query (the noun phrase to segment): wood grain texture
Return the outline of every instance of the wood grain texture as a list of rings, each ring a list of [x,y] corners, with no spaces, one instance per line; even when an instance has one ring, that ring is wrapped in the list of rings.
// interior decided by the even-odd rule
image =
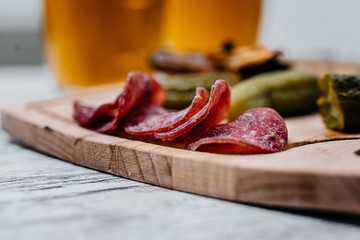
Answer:
[[[12,136],[25,144],[52,155],[77,164],[116,175],[168,188],[229,200],[273,206],[328,210],[360,214],[360,156],[354,153],[360,148],[360,134],[344,134],[327,130],[317,114],[286,119],[289,130],[289,149],[281,153],[252,155],[229,155],[187,151],[182,149],[96,133],[78,126],[71,118],[73,99],[79,99],[87,103],[100,103],[113,99],[120,91],[103,89],[102,91],[89,92],[47,101],[9,106],[2,111],[2,125]],[[349,139],[347,140],[310,144],[337,139]]]

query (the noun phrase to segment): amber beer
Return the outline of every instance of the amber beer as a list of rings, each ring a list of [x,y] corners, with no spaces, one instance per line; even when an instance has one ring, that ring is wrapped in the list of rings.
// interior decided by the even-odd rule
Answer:
[[[220,46],[226,41],[230,41],[237,45],[245,45],[254,44],[256,40],[261,9],[262,0],[168,0],[166,8],[165,33],[164,37],[166,44],[181,50],[190,50],[211,51]]]
[[[148,71],[148,55],[159,43],[160,37],[163,0],[44,0],[45,26],[45,36],[48,59],[54,70],[61,85],[93,85],[114,82],[123,80],[128,72],[134,70]]]

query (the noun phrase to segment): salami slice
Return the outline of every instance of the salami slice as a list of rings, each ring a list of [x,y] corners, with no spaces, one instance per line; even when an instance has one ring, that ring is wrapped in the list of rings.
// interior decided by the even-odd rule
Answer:
[[[230,86],[226,81],[222,80],[217,80],[212,87],[209,100],[207,104],[198,112],[185,122],[173,129],[169,131],[158,133],[156,133],[152,136],[156,139],[160,139],[164,141],[171,141],[184,134],[190,131],[194,127],[199,124],[206,126],[212,126],[217,124],[223,120],[227,115],[229,110],[230,104]]]
[[[255,108],[247,111],[236,120],[232,122],[215,126],[208,127],[204,126],[197,127],[187,134],[185,141],[186,148],[190,150],[196,150],[198,149],[213,152],[254,152],[269,153],[278,152],[284,150],[287,145],[288,134],[285,122],[279,114],[274,110],[270,108]]]
[[[96,108],[84,105],[78,102],[74,102],[74,111],[73,118],[81,125],[98,132],[107,133],[114,131],[117,127],[120,120],[122,118],[135,106],[142,103],[158,105],[162,105],[165,99],[165,91],[160,84],[155,81],[150,75],[137,72],[132,72],[128,74],[126,83],[123,92],[118,96],[114,102],[104,104]]]
[[[126,133],[133,135],[152,135],[161,132],[168,131],[178,126],[186,121],[202,109],[206,104],[209,96],[207,91],[205,88],[199,87],[196,91],[196,95],[193,100],[191,105],[187,108],[176,112],[169,111],[159,106],[151,104],[144,105],[134,109],[125,117],[124,122],[124,129]]]

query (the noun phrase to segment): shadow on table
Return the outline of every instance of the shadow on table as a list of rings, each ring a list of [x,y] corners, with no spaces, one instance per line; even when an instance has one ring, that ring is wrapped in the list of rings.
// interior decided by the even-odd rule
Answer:
[[[244,204],[246,205],[259,208],[262,209],[281,212],[284,213],[304,216],[305,217],[311,217],[328,221],[332,221],[332,222],[349,224],[360,227],[360,215],[357,215],[348,213],[334,212],[318,210],[296,209],[289,208],[275,207],[262,206],[254,204]],[[239,203],[242,204],[244,203]]]

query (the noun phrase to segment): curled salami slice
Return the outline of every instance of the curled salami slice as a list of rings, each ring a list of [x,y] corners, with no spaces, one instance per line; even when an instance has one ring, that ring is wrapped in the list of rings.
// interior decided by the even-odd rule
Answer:
[[[279,114],[274,110],[270,108],[255,108],[247,111],[236,120],[229,123],[210,127],[202,126],[194,128],[191,132],[188,133],[185,140],[186,148],[190,150],[197,150],[197,149],[214,152],[256,152],[269,153],[283,151],[287,145],[288,134],[285,122]]]
[[[84,105],[78,102],[74,102],[74,112],[73,117],[82,126],[89,128],[98,132],[107,133],[114,131],[116,129],[119,122],[135,105],[142,103],[158,105],[164,104],[165,96],[165,91],[160,84],[155,81],[150,75],[137,72],[132,72],[128,74],[126,83],[123,92],[118,96],[114,102],[104,104],[96,108]]]
[[[198,112],[185,122],[173,129],[169,131],[154,134],[153,137],[165,141],[169,141],[173,140],[182,135],[190,131],[194,127],[199,124],[206,126],[212,126],[217,124],[223,120],[227,115],[229,110],[230,104],[230,86],[226,81],[222,80],[217,80],[212,87],[209,100],[207,104]]]
[[[206,104],[209,96],[207,91],[205,88],[199,87],[196,91],[196,95],[193,100],[190,106],[180,111],[174,112],[169,111],[159,106],[151,104],[144,105],[140,107],[134,109],[125,117],[124,122],[124,129],[128,134],[135,135],[152,135],[161,132],[168,131],[178,126],[186,121],[202,109]]]

